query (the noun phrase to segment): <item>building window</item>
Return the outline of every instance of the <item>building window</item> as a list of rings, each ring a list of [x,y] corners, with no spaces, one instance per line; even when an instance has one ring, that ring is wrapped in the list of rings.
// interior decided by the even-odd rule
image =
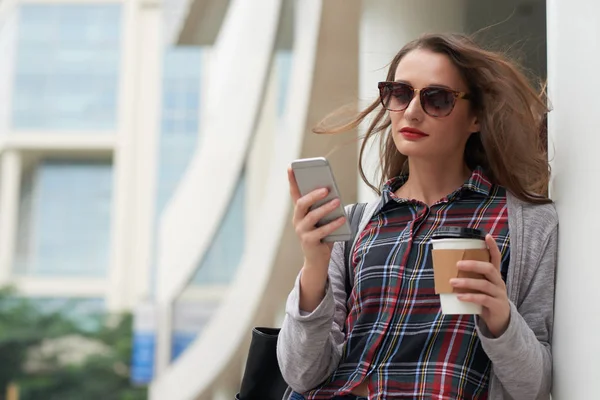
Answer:
[[[117,107],[120,52],[121,18],[121,6],[117,4],[25,4],[20,7],[12,114],[12,126],[16,130],[115,130],[117,123]]]
[[[159,145],[159,159],[157,199],[157,215],[161,213],[180,181],[197,147],[199,135],[200,101],[200,94],[202,70],[202,49],[198,47],[182,47],[165,49],[164,65],[162,111],[162,124]]]
[[[293,59],[293,51],[279,50],[274,56],[274,63],[273,67],[277,76],[277,114],[278,118],[282,119],[284,115],[287,105],[287,99],[290,82],[291,71]]]
[[[107,274],[109,259],[113,174],[111,162],[96,161],[45,160],[37,164],[26,173],[22,183],[15,269],[16,274],[36,276],[69,277],[103,277]]]
[[[76,298],[54,297],[31,297],[29,298],[41,313],[47,314],[58,313],[74,322],[81,328],[92,330],[96,330],[100,328],[101,318],[106,312],[106,307],[104,299],[100,298]]]

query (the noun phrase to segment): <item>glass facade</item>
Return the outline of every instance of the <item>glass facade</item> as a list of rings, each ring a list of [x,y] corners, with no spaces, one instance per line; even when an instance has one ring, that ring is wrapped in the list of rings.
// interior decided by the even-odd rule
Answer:
[[[245,206],[245,196],[246,190],[245,177],[243,174],[238,183],[236,190],[225,215],[217,231],[209,248],[205,254],[192,280],[193,286],[218,285],[225,285],[231,282],[243,255],[245,240],[246,225]]]
[[[54,313],[59,313],[77,323],[81,328],[91,330],[99,328],[100,318],[106,311],[106,306],[103,298],[60,298],[38,297],[30,298],[38,309],[43,313],[49,314]]]
[[[162,108],[160,136],[158,146],[158,158],[155,226],[158,230],[158,221],[187,168],[199,144],[200,133],[199,128],[201,92],[203,49],[199,47],[171,47],[164,50],[162,87]],[[155,290],[156,268],[156,253],[155,251],[151,275],[151,289]]]
[[[277,97],[278,95],[277,104],[277,114],[281,123],[286,108],[288,91],[290,83],[291,70],[293,59],[293,52],[290,50],[280,50],[275,54],[274,63],[274,67],[278,82],[277,81],[278,88]]]
[[[37,164],[24,176],[21,193],[15,273],[25,275],[61,277],[106,277],[109,261],[112,195],[113,187],[113,172],[111,162],[105,161],[43,160]]]
[[[158,167],[156,205],[157,221],[180,182],[189,164],[200,144],[201,136],[199,125],[201,114],[201,88],[204,71],[203,64],[206,50],[201,47],[177,47],[166,49],[164,56],[161,130],[158,151]],[[210,302],[186,301],[174,310],[174,327],[171,352],[173,359],[184,351],[200,329],[208,322],[217,305]],[[151,278],[155,279],[155,267]],[[155,287],[154,281],[151,287]]]
[[[203,50],[199,47],[166,48],[164,58],[161,130],[159,144],[159,160],[157,190],[157,213],[160,214],[176,188],[192,157],[197,148],[199,136],[200,103]]]
[[[117,108],[120,62],[121,4],[21,4],[18,27],[12,112],[12,129],[17,130],[73,130],[79,132],[87,130],[115,130],[117,123]]]
[[[195,339],[200,331],[206,326],[219,304],[218,302],[207,300],[202,301],[198,299],[194,299],[192,295],[189,299],[183,300],[179,302],[174,310],[173,319],[173,334],[171,342],[171,359],[174,360],[179,357]]]

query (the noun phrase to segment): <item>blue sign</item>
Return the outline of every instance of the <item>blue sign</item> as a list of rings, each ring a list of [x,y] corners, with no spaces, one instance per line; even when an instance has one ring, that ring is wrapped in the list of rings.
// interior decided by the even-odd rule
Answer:
[[[131,367],[130,379],[133,385],[147,385],[152,381],[154,376],[156,341],[156,321],[155,308],[153,304],[145,303],[139,305],[134,313]]]

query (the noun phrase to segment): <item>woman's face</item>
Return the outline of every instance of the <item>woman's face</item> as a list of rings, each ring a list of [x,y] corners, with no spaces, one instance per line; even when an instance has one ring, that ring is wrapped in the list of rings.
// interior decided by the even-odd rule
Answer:
[[[479,131],[478,121],[471,111],[469,100],[457,99],[453,111],[446,117],[432,117],[423,110],[418,94],[416,93],[405,111],[389,112],[391,118],[393,139],[398,151],[411,159],[421,159],[437,162],[441,160],[458,159],[462,160],[467,140],[472,133]],[[457,69],[446,55],[435,53],[428,50],[417,49],[406,54],[398,64],[395,74],[395,81],[406,83],[416,89],[422,89],[429,86],[445,87],[460,92],[468,92],[468,87]],[[410,132],[410,129],[420,131],[423,135]]]

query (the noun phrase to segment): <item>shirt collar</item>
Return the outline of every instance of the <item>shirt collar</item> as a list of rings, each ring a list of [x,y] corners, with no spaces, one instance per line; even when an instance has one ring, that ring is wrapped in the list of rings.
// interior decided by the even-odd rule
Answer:
[[[462,186],[446,197],[443,201],[452,201],[461,195],[465,195],[469,193],[473,193],[481,195],[485,197],[489,196],[493,185],[489,178],[488,179],[481,167],[477,167],[473,171],[469,178],[464,182]],[[404,174],[388,180],[383,186],[381,197],[379,204],[375,211],[377,213],[386,205],[392,201],[400,204],[410,202],[410,200],[398,198],[394,193],[403,185],[405,184],[408,178],[408,174]]]

